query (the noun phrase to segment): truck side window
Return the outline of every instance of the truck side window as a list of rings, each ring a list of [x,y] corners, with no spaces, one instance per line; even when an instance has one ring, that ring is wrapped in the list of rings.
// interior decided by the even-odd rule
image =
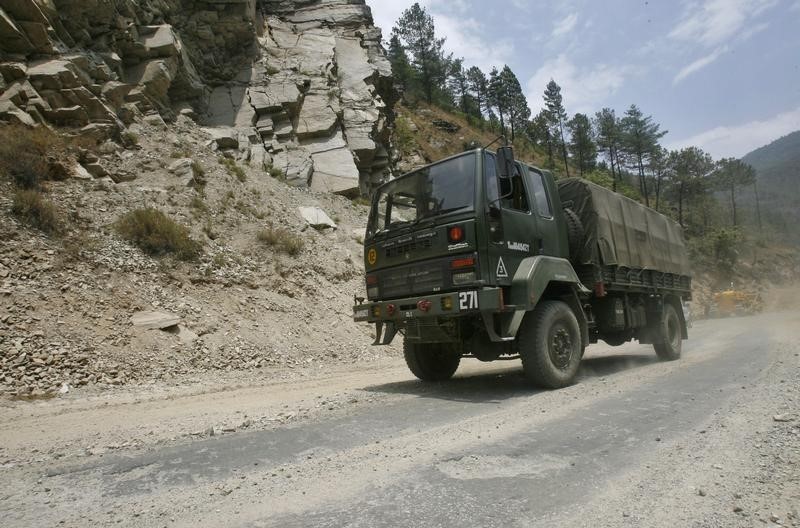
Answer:
[[[487,203],[491,203],[495,201],[499,198],[498,184],[496,160],[495,156],[489,153],[485,153],[484,164],[484,177]]]
[[[544,175],[534,169],[530,170],[533,189],[534,199],[539,216],[546,218],[551,218],[553,217],[550,204],[548,198],[544,181]]]
[[[516,210],[525,212],[529,212],[529,207],[525,188],[519,164],[516,164],[514,174],[511,180],[511,192],[509,196],[505,197],[502,201],[504,208]]]

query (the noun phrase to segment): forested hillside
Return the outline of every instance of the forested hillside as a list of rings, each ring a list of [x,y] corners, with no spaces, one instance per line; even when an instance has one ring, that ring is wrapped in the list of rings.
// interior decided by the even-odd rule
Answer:
[[[800,211],[798,207],[800,200],[800,145],[800,131],[796,131],[781,138],[744,156],[741,160],[756,169],[759,196],[765,219],[781,233],[786,235],[796,242],[800,242],[800,233],[796,228],[800,219]]]

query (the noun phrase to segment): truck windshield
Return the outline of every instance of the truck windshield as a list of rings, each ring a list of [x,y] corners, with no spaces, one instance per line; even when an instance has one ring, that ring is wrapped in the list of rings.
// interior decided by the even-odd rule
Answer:
[[[378,233],[398,227],[411,225],[424,219],[455,211],[465,211],[474,209],[474,202],[476,163],[476,154],[473,152],[419,169],[387,184],[380,189],[375,199],[367,227],[367,236],[371,237]]]

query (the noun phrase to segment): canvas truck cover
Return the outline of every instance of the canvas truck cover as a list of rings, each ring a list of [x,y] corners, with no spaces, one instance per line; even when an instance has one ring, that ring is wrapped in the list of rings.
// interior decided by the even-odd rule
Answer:
[[[576,213],[583,224],[585,235],[577,260],[573,265],[594,264],[604,266],[620,266],[652,270],[686,276],[691,276],[690,267],[681,227],[677,223],[661,214],[633,200],[581,178],[569,178],[558,181],[558,190],[562,202]]]

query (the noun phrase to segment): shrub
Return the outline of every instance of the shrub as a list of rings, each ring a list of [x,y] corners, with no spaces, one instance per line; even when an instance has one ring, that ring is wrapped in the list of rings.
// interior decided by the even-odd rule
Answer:
[[[236,163],[236,161],[228,157],[220,156],[218,159],[219,163],[223,165],[226,169],[229,175],[236,177],[239,181],[243,183],[247,180],[247,176],[245,170]]]
[[[258,241],[275,248],[279,251],[294,256],[300,253],[304,245],[303,240],[298,236],[284,229],[270,226],[259,231],[256,235]]]
[[[266,170],[271,177],[277,179],[281,181],[286,181],[286,176],[282,170],[270,164],[266,169]]]
[[[189,205],[194,210],[199,214],[204,213],[208,211],[208,207],[203,200],[203,196],[199,194],[195,194],[192,198]]]
[[[395,120],[394,137],[394,142],[396,146],[401,153],[409,153],[412,149],[415,142],[410,121],[405,116],[400,116]]]
[[[162,212],[153,208],[142,208],[130,212],[122,216],[115,224],[116,229],[122,237],[133,243],[149,254],[158,256],[159,255],[172,254],[182,260],[194,260],[200,252],[202,246],[190,237],[187,229],[169,218]]]
[[[139,135],[134,132],[129,130],[125,130],[121,135],[122,142],[124,146],[129,147],[133,147],[138,146],[139,142]]]
[[[12,214],[21,221],[31,226],[39,229],[48,234],[55,235],[60,234],[62,230],[62,225],[61,220],[54,206],[51,202],[44,198],[40,191],[29,189],[22,189],[15,192],[12,203]]]
[[[56,179],[62,179],[66,176],[64,166],[56,162],[65,156],[67,149],[67,142],[51,130],[42,126],[34,128],[20,125],[7,125],[0,128],[0,171],[18,187],[24,189],[37,189],[41,181]]]
[[[206,186],[207,181],[205,177],[206,174],[205,169],[201,163],[197,161],[192,161],[191,167],[193,178],[192,182],[194,187],[201,190]]]

